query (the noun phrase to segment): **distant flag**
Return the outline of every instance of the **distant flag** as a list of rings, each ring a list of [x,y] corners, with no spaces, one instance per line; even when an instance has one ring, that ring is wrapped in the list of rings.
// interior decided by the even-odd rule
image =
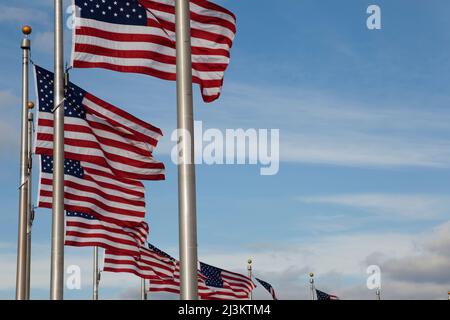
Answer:
[[[74,28],[72,65],[76,68],[103,68],[121,72],[141,73],[167,80],[176,80],[176,47],[175,24],[175,0],[129,0],[125,1],[105,0],[75,0],[75,4],[78,8]],[[206,0],[190,0],[191,21],[192,65],[193,82],[200,85],[204,102],[211,102],[220,97],[224,77],[224,73],[228,66],[230,58],[230,52],[236,32],[236,16],[226,9]]]
[[[273,299],[273,300],[277,300],[277,299],[274,288],[268,283],[260,279],[256,278],[255,278],[271,295]]]
[[[170,280],[174,278],[175,269],[176,269],[175,261],[168,257],[164,256],[157,252],[142,246],[140,249],[140,256],[135,257],[110,250],[105,250],[104,267],[104,272],[127,273],[131,273],[145,279],[158,279]]]
[[[102,221],[122,225],[136,226],[144,221],[145,209],[144,187],[141,182],[129,179],[119,178],[113,175],[104,168],[81,161],[66,158],[64,164],[64,183],[65,187],[64,202],[65,210],[83,213],[91,215]],[[41,165],[40,180],[38,198],[38,206],[45,208],[52,208],[53,156],[41,155]]]
[[[66,211],[66,228],[65,245],[78,247],[95,246],[110,250],[131,256],[140,256],[140,248],[145,242],[148,236],[148,227],[145,221],[133,227],[124,227],[113,223],[109,223],[98,219],[88,214]]]
[[[200,262],[200,269],[198,272],[198,279],[199,297],[204,300],[247,300],[249,292],[255,288],[255,286],[251,279],[243,275],[236,273],[220,269]],[[176,262],[176,268],[173,279],[151,279],[149,288],[151,292],[168,292],[178,294],[180,293],[180,271],[179,262],[164,252],[150,244],[149,245],[150,249],[159,252],[163,255],[172,259]]]
[[[162,135],[161,130],[98,98],[70,82],[66,91],[64,107],[65,111],[65,140],[65,158],[89,163],[98,170],[105,168],[118,177],[142,180],[164,180],[164,164],[153,159],[152,153]],[[38,100],[36,153],[51,156],[53,155],[53,73],[35,65],[36,85]]]
[[[329,294],[316,289],[317,299],[318,300],[339,300],[339,298],[335,295]]]
[[[250,292],[256,287],[252,280],[248,277],[237,273],[225,270],[200,262],[200,272],[206,277],[205,284],[210,288],[211,292],[209,296],[210,298],[221,299],[240,299],[244,300],[248,299]]]

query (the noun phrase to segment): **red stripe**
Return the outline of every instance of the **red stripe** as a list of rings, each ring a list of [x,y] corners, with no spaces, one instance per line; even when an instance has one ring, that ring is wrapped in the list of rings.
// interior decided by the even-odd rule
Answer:
[[[236,21],[236,16],[230,11],[212,2],[207,1],[203,0],[189,0],[193,3],[194,3],[199,6],[209,10],[216,11],[226,14],[230,16]]]
[[[205,40],[224,45],[227,45],[230,49],[233,45],[233,41],[225,35],[210,32],[194,28],[191,28],[191,37]],[[160,28],[171,31],[171,32],[175,32],[176,28],[175,27],[175,23],[161,19],[160,17],[157,17],[157,21],[153,19],[147,19],[147,23],[149,27]]]
[[[94,96],[87,92],[84,97],[94,102],[98,105],[104,108],[109,111],[114,113],[119,116],[126,119],[131,122],[135,123],[135,124],[155,133],[162,136],[163,135],[162,131],[158,128],[153,126],[152,125],[137,118],[127,112],[112,105],[103,100],[100,99]],[[134,132],[139,133],[138,132],[130,128],[127,128]],[[103,116],[108,119],[113,120],[109,117]]]
[[[67,236],[71,236],[79,238],[96,238],[106,240],[108,240],[114,243],[135,246],[137,247],[138,245],[136,242],[128,241],[121,239],[119,239],[111,235],[107,235],[99,233],[86,233],[82,231],[79,231],[71,230],[70,229],[65,231]]]
[[[152,43],[161,45],[175,49],[175,43],[168,39],[168,38],[155,35],[145,34],[133,34],[112,32],[90,27],[83,26],[75,30],[75,35],[83,35],[92,36],[109,40],[124,42],[141,42]]]
[[[96,156],[92,156],[80,155],[75,153],[69,152],[65,152],[65,158],[74,160],[83,161],[95,164],[109,169],[117,175],[122,178],[128,179],[143,180],[165,180],[165,175],[161,173],[145,174],[138,174],[117,169],[113,168],[106,162],[104,158]],[[36,147],[36,154],[46,155],[49,156],[53,156],[53,149],[48,148]]]
[[[114,250],[121,253],[132,256],[135,256],[139,254],[138,250],[137,252],[124,249],[120,249],[115,247],[113,247],[100,241],[97,241],[93,239],[93,240],[86,242],[80,242],[69,240],[65,240],[65,245],[67,246],[82,247],[94,247],[94,246],[102,248],[108,250]]]
[[[86,125],[76,124],[65,124],[64,127],[65,131],[77,132],[81,133],[85,133],[94,135],[100,142],[104,141],[106,145],[112,145],[110,146],[120,145],[121,148],[132,151],[138,153],[142,153],[146,156],[151,156],[150,152],[141,148],[139,148],[131,144],[125,144],[119,141],[98,136],[93,131],[90,127],[112,133],[122,137],[127,140],[131,140],[139,142],[149,143],[156,148],[157,142],[158,141],[154,139],[141,134],[135,135],[128,134],[122,131],[114,129],[101,123],[84,119],[82,121],[86,121]],[[53,128],[53,120],[40,118],[38,120],[38,126],[43,127],[48,127]],[[45,141],[51,141],[50,139]]]
[[[94,141],[84,140],[72,138],[65,137],[64,140],[65,145],[76,147],[89,148],[100,150],[104,154],[105,158],[114,162],[124,164],[138,168],[143,169],[164,169],[164,164],[161,162],[146,162],[138,160],[117,154],[112,153],[105,151],[99,143]],[[37,133],[37,140],[49,141],[53,141],[53,135],[46,133]],[[84,156],[89,157],[98,157],[100,156],[83,155],[79,155],[82,157]],[[107,164],[107,162],[105,161],[101,163]]]
[[[195,12],[191,11],[190,16],[191,20],[202,23],[207,24],[211,24],[226,28],[236,34],[236,25],[227,20],[223,19],[219,17],[214,17],[205,15],[201,15]],[[142,4],[146,9],[155,10],[175,15],[175,7],[173,6],[161,3],[149,1],[141,1]]]
[[[84,192],[88,192],[96,194],[100,196],[106,200],[108,200],[111,202],[115,202],[125,204],[142,207],[143,210],[145,210],[145,201],[139,200],[134,200],[125,198],[115,195],[108,194],[104,192],[101,188],[96,188],[80,184],[73,181],[69,180],[66,179],[64,182],[64,186],[73,188],[74,189],[81,190]]]
[[[133,59],[133,58],[153,60],[165,64],[176,65],[176,57],[172,56],[164,55],[156,52],[145,50],[122,50],[106,48],[100,46],[88,44],[76,44],[76,51],[79,52],[89,53],[94,55],[111,57],[118,58],[122,58]],[[226,63],[208,63],[204,62],[198,63],[192,62],[192,68],[200,72],[224,72],[229,65]]]
[[[108,132],[119,135],[125,139],[128,140],[140,142],[148,143],[154,147],[156,147],[158,142],[156,139],[142,135],[142,134],[135,135],[129,134],[120,130],[115,130],[109,126],[95,121],[87,120],[86,120],[90,127]]]
[[[103,68],[115,71],[130,73],[138,73],[150,75],[165,80],[176,81],[176,73],[170,73],[154,69],[149,67],[143,66],[125,66],[112,64],[104,62],[89,62],[77,60],[74,60],[74,67],[79,68]],[[193,82],[202,85],[202,88],[215,88],[222,87],[223,80],[203,80],[193,75]]]
[[[146,212],[141,212],[127,209],[123,209],[110,206],[96,199],[67,192],[65,192],[64,197],[65,199],[83,202],[95,205],[108,212],[114,213],[120,215],[134,217],[139,217],[144,218]],[[45,190],[41,190],[39,195],[46,197],[52,197],[52,192]],[[75,209],[70,211],[76,211]],[[85,211],[79,211],[84,212]]]

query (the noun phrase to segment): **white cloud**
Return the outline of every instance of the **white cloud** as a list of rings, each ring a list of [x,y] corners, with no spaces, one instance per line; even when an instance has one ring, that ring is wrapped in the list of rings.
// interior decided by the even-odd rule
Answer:
[[[418,218],[430,218],[449,214],[450,196],[427,195],[419,194],[344,194],[320,196],[311,196],[297,197],[296,199],[304,203],[311,204],[323,204],[344,206],[357,208],[363,210],[376,214],[387,215],[393,215]]]
[[[200,110],[200,116],[211,116],[207,121],[207,127],[228,128],[242,127],[247,128],[280,128],[281,161],[301,163],[315,163],[345,166],[384,167],[410,166],[444,168],[450,167],[450,144],[447,137],[450,136],[450,113],[444,109],[439,109],[441,101],[431,99],[427,108],[412,102],[399,101],[394,105],[390,102],[383,102],[383,97],[376,101],[368,102],[364,100],[322,91],[316,91],[285,87],[273,87],[268,88],[244,84],[228,82],[226,93],[220,103],[219,107],[211,111]]]

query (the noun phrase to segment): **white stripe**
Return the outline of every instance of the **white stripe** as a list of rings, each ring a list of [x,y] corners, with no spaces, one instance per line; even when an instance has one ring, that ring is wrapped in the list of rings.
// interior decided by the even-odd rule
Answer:
[[[234,24],[236,23],[235,19],[230,15],[223,12],[209,9],[207,9],[196,4],[191,2],[190,5],[190,11],[196,13],[200,15],[213,17],[220,18],[224,20],[226,20]],[[148,0],[148,2],[153,2],[165,4],[174,7],[174,0]]]
[[[135,206],[121,203],[116,201],[108,200],[95,193],[78,189],[66,186],[64,187],[65,193],[77,196],[89,198],[93,200],[96,200],[107,206],[124,210],[128,210],[133,211],[139,213],[145,214],[145,208],[141,206]],[[42,184],[41,190],[46,191],[52,192],[52,185]],[[69,179],[75,182],[79,182],[75,179]],[[66,180],[68,180],[66,174]]]
[[[176,66],[171,64],[164,63],[150,59],[134,58],[122,58],[96,55],[77,52],[76,51],[74,60],[87,62],[92,63],[106,63],[120,66],[131,67],[145,67],[164,72],[174,74],[176,74]],[[192,74],[202,80],[222,80],[224,73],[223,71],[200,71],[193,69]]]
[[[94,28],[108,32],[123,34],[150,35],[162,37],[167,39],[173,42],[175,48],[175,33],[168,31],[167,33],[162,30],[158,28],[147,26],[141,26],[117,24],[99,21],[97,20],[81,18],[74,18],[75,28],[86,27]],[[230,50],[230,47],[226,44],[222,44],[208,40],[192,37],[192,46],[210,49],[217,49]],[[148,15],[148,18],[155,20],[154,16]],[[75,43],[78,36],[77,33],[75,37]]]
[[[101,39],[101,47],[110,49],[115,50],[124,50],[124,46],[126,45],[126,50],[135,50],[153,52],[173,57],[177,56],[176,55],[176,50],[172,48],[158,44],[151,43],[147,42],[125,42],[117,41],[106,39]],[[192,54],[192,63],[217,63],[228,64],[230,60],[228,57],[220,55],[200,55]],[[77,35],[76,42],[80,44],[85,44],[92,45],[95,41],[99,42],[96,37],[85,35]]]
[[[192,18],[191,23],[191,28],[203,31],[206,31],[214,34],[218,37],[223,36],[227,37],[231,41],[233,41],[235,37],[235,33],[226,27],[213,24],[206,24],[196,20]],[[153,13],[158,19],[175,24],[175,15],[162,11],[157,10],[155,9],[151,9],[151,13]]]
[[[65,138],[72,139],[87,141],[93,142],[99,144],[99,147],[93,148],[131,159],[149,163],[155,163],[156,161],[151,157],[142,155],[129,150],[118,147],[112,146],[99,142],[95,135],[99,130],[93,128],[89,128],[95,133],[88,133],[76,131],[65,130],[64,134]],[[53,127],[46,126],[40,125],[42,126],[38,126],[38,133],[47,134],[53,134]],[[106,136],[106,138],[112,139],[125,144],[133,144],[129,141],[119,136],[114,137]],[[42,142],[47,145],[48,141],[42,140],[37,140],[37,146],[40,147]],[[146,149],[144,150],[148,152],[152,150]]]
[[[106,158],[101,150],[96,149],[92,148],[80,147],[72,146],[65,144],[65,152],[68,152],[84,156],[94,156],[104,158],[108,165],[113,169],[119,170],[127,173],[145,175],[158,175],[164,173],[164,169],[140,168],[130,165],[118,162],[116,162]],[[53,151],[53,142],[42,142],[37,145],[41,148],[48,149],[48,151]]]
[[[72,176],[68,175],[65,175],[65,179],[79,184],[84,186],[93,188],[113,196],[115,196],[125,199],[123,200],[141,201],[145,203],[145,197],[138,197],[121,192],[114,189],[110,189],[105,187],[101,187],[94,183],[90,181]],[[53,175],[49,173],[43,173],[41,175],[42,178],[51,180],[53,179]],[[43,185],[46,187],[41,189],[43,190],[52,191],[52,185]],[[140,206],[135,208],[140,208],[145,211],[144,206]],[[106,200],[105,198],[105,203],[113,201],[110,200]],[[83,193],[87,193],[87,191],[83,191]]]
[[[125,118],[117,114],[110,110],[99,105],[92,101],[87,98],[83,98],[82,104],[102,114],[105,118],[109,119],[108,118],[120,123],[120,124],[125,126],[144,135],[152,138],[157,140],[161,138],[160,134]],[[121,128],[117,128],[106,122],[103,122],[103,124],[107,125],[113,129],[117,130],[121,130]],[[100,123],[99,119],[96,121]]]
[[[90,209],[94,212],[102,216],[120,221],[127,222],[134,222],[139,223],[143,221],[143,218],[133,216],[129,216],[122,214],[118,214],[106,211],[91,203],[87,202],[79,201],[77,200],[65,199],[65,205],[77,206],[80,207]],[[40,196],[40,202],[47,204],[52,204],[52,198],[48,197]]]

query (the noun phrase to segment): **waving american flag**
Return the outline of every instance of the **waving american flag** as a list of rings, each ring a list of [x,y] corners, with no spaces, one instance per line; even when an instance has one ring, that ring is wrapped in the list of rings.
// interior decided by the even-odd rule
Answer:
[[[80,161],[104,168],[112,172],[115,176],[129,179],[148,180],[164,180],[164,164],[155,160],[152,153],[162,135],[161,130],[148,123],[143,121],[87,92],[71,82],[66,90],[64,105],[65,112],[64,123],[64,142],[65,158]],[[36,85],[38,100],[36,154],[53,155],[53,73],[35,65]]]
[[[176,47],[175,24],[175,0],[75,0],[76,14],[73,38],[73,48],[72,65],[76,68],[104,68],[122,72],[141,73],[167,80],[176,80]],[[203,98],[205,102],[212,102],[220,96],[224,77],[224,73],[228,66],[230,58],[230,52],[236,32],[236,19],[233,13],[209,1],[203,0],[190,0],[191,22],[192,66],[193,82],[200,85]]]
[[[91,215],[83,213],[66,211],[66,228],[65,245],[78,247],[93,246],[104,248],[106,250],[113,250],[119,253],[135,257],[140,255],[140,247],[145,243],[148,236],[148,227],[146,223],[142,222],[134,226],[125,227],[120,225],[100,220]]]

